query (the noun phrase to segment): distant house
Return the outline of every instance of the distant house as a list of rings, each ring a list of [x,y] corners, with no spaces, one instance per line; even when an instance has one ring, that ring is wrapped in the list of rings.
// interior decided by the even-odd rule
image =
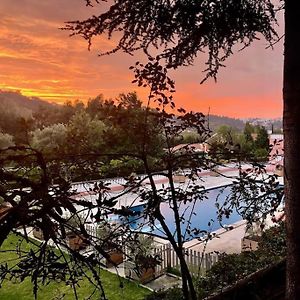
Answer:
[[[284,152],[284,148],[283,135],[281,134],[273,134],[269,135],[269,142],[271,149],[269,155],[269,163],[272,171],[278,175],[283,177],[283,166]]]

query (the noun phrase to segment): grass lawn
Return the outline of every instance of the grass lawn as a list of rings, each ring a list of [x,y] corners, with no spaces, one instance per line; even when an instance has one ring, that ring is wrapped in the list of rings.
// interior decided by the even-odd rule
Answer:
[[[117,276],[107,271],[103,270],[101,272],[101,277],[105,292],[106,295],[109,300],[142,300],[145,295],[149,294],[149,291],[140,287],[136,283],[123,279],[124,289],[119,288],[120,282]],[[14,283],[6,279],[0,289],[0,300],[30,300],[34,299],[30,278],[28,278],[20,283]],[[42,286],[38,294],[38,300],[56,300],[60,299],[69,300],[74,299],[74,295],[71,287],[67,286],[63,283],[52,282],[47,286]],[[19,237],[11,234],[8,239],[4,243],[0,249],[0,263],[1,264],[6,262],[10,264],[17,256],[15,252],[1,252],[2,251],[16,249],[16,245]],[[93,289],[90,283],[86,280],[82,280],[78,289],[78,297],[80,300],[88,297]],[[24,241],[21,246],[28,249],[32,246]],[[99,293],[94,295],[91,299],[100,299]],[[59,297],[64,294],[66,295],[62,298]]]

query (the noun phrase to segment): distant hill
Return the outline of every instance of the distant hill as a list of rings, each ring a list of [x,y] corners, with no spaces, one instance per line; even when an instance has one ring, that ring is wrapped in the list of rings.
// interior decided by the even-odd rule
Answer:
[[[50,103],[35,97],[27,97],[18,92],[12,92],[4,91],[0,90],[0,116],[8,115],[16,117],[21,117],[28,118],[38,111],[41,107],[48,108],[60,108],[59,104]],[[223,116],[211,115],[209,117],[209,125],[211,130],[215,131],[219,126],[223,125],[227,125],[235,128],[241,131],[244,129],[244,126],[247,121],[255,125],[264,125],[267,129],[271,129],[271,125],[273,124],[275,128],[282,128],[282,119],[261,119],[257,118],[247,119],[240,119]],[[0,129],[1,127],[1,119],[0,121]]]
[[[58,105],[49,103],[40,99],[27,97],[18,92],[9,92],[0,90],[0,132],[7,133],[13,136],[19,140],[19,141],[23,140],[23,136],[25,131],[30,131],[34,129],[37,124],[32,121],[35,114],[42,109],[46,110],[46,115],[39,117],[42,123],[48,116],[50,112],[55,110]]]
[[[211,115],[209,117],[209,126],[212,131],[214,131],[219,127],[222,125],[227,125],[235,128],[241,131],[244,129],[245,123],[240,119],[232,118],[223,116]]]
[[[56,105],[51,103],[44,101],[38,98],[30,98],[25,96],[18,92],[12,92],[4,91],[0,90],[0,113],[3,114],[3,113],[27,118],[29,117],[41,107],[50,107]]]
[[[283,126],[282,119],[282,118],[269,119],[263,118],[247,118],[249,119],[244,119],[244,122],[248,122],[253,125],[257,125],[264,126],[267,130],[271,130],[272,128],[277,130],[281,130]]]
[[[59,105],[47,102],[38,98],[34,97],[30,98],[25,96],[18,92],[0,91],[0,114],[11,115],[16,117],[20,117],[29,118],[33,113],[37,111],[42,107],[49,108],[54,107]],[[223,116],[209,115],[209,123],[210,127],[214,132],[217,128],[222,125],[226,125],[234,127],[239,130],[243,130],[244,126],[244,122],[242,120]]]

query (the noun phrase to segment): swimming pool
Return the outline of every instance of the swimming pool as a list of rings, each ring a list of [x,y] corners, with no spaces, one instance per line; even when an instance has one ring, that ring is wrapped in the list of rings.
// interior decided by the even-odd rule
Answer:
[[[181,223],[181,229],[186,241],[200,236],[204,236],[207,232],[211,232],[217,230],[223,225],[229,225],[243,219],[235,210],[230,214],[229,218],[222,218],[222,225],[218,220],[216,204],[216,200],[221,205],[223,204],[226,198],[230,193],[231,186],[225,186],[207,190],[206,195],[206,199],[198,200],[184,204],[182,201],[179,205],[179,214],[184,217]],[[142,215],[145,207],[144,205],[139,205],[131,208],[131,210],[137,213],[137,215],[128,219],[131,228],[136,231],[146,232],[149,231],[163,238],[166,237],[165,234],[160,227],[158,222],[156,222],[154,227],[149,226],[149,221]],[[168,203],[162,203],[160,206],[161,212],[170,231],[174,234],[176,233],[174,214]],[[196,233],[193,231],[189,232],[185,229],[189,228],[187,220],[190,220],[190,229],[195,228],[204,232],[201,233]]]

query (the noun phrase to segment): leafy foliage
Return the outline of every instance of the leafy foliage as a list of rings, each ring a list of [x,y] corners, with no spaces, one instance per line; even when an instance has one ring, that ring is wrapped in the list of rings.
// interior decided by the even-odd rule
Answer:
[[[156,1],[155,3],[143,0],[135,1],[116,1],[99,15],[91,17],[86,20],[69,22],[65,28],[75,35],[80,35],[87,40],[90,46],[93,38],[99,35],[105,35],[110,39],[115,32],[119,32],[118,40],[115,47],[107,53],[114,53],[119,50],[128,53],[132,53],[138,50],[142,50],[152,59],[151,49],[159,49],[159,54],[155,56],[160,60],[164,60],[168,68],[176,68],[180,66],[192,64],[198,53],[207,50],[208,57],[207,62],[206,77],[216,77],[219,68],[223,66],[224,60],[232,54],[234,45],[248,46],[257,38],[258,34],[263,35],[266,40],[271,43],[276,35],[272,25],[276,22],[274,6],[270,0],[253,1],[255,0],[205,1],[201,2],[195,1]],[[101,1],[89,1],[88,5],[100,3]]]
[[[67,138],[67,129],[65,125],[63,124],[54,124],[54,125],[46,127],[42,129],[38,129],[32,132],[32,147],[38,150],[48,154],[51,155],[59,153],[63,153],[63,147],[65,146],[65,142]]]
[[[285,231],[284,224],[282,222],[277,226],[272,227],[265,231],[264,231],[259,241],[259,246],[257,251],[247,251],[240,254],[223,254],[218,262],[208,271],[207,276],[199,281],[199,295],[203,298],[213,292],[222,290],[224,288],[242,279],[258,270],[266,267],[284,258],[286,254]]]
[[[270,151],[269,138],[267,131],[264,127],[260,126],[253,126],[247,122],[244,127],[243,133],[239,132],[236,128],[230,126],[224,125],[220,126],[217,130],[215,135],[210,139],[209,138],[210,151],[216,158],[221,159],[229,160],[230,159],[237,159],[245,161],[267,161],[268,157]]]

